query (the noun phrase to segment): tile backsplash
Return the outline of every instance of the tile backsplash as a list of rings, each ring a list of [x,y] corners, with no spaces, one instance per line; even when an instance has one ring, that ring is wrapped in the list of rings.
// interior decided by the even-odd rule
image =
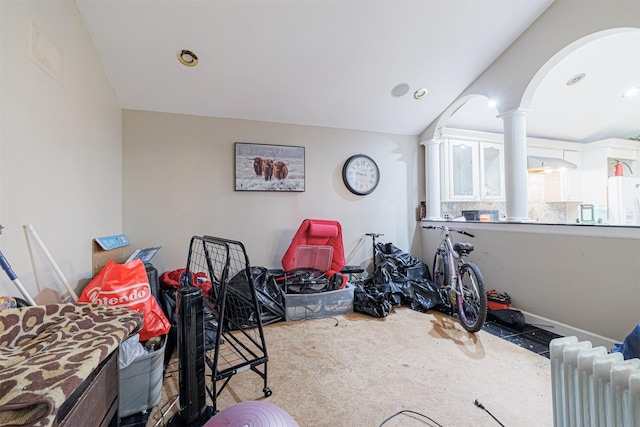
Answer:
[[[579,203],[563,202],[552,203],[548,202],[530,201],[528,204],[528,216],[533,222],[553,224],[575,224],[579,214],[578,211],[579,207]],[[462,211],[471,210],[498,210],[500,220],[506,220],[506,206],[504,202],[441,202],[441,211],[444,219],[451,220],[462,217]]]

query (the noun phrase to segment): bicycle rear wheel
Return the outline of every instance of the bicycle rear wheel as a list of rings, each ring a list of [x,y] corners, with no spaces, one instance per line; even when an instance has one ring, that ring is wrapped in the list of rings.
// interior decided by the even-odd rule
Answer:
[[[478,267],[474,264],[469,262],[464,264],[460,267],[460,281],[461,295],[458,295],[457,308],[461,323],[465,330],[469,332],[476,332],[481,329],[486,319],[487,311],[487,297],[484,284],[483,277]]]
[[[444,249],[440,248],[435,253],[432,272],[432,279],[437,285],[437,289],[440,299],[440,311],[452,316],[456,310],[456,303],[455,292],[452,291],[451,286],[451,269],[449,263],[449,255]]]
[[[433,277],[433,281],[438,284],[440,289],[450,284],[450,274],[448,260],[448,256],[446,252],[442,249],[438,249],[434,257],[433,267],[432,271]]]

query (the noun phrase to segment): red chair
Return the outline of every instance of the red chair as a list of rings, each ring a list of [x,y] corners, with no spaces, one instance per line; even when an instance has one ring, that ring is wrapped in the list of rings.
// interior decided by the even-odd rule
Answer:
[[[290,245],[282,259],[282,264],[285,271],[289,271],[295,268],[306,267],[315,267],[312,265],[301,265],[302,261],[296,259],[297,254],[300,247],[330,247],[332,251],[330,269],[335,271],[339,271],[343,268],[345,264],[341,224],[337,221],[332,220],[310,219],[305,219],[294,236]],[[327,255],[320,252],[320,256]]]
[[[326,271],[327,277],[331,278],[335,274],[339,272],[342,277],[340,290],[346,285],[348,275],[361,273],[365,270],[358,266],[345,266],[344,249],[342,235],[342,228],[339,222],[334,220],[305,219],[294,236],[290,245],[283,257],[282,264],[285,271],[290,271],[300,268],[314,268]]]

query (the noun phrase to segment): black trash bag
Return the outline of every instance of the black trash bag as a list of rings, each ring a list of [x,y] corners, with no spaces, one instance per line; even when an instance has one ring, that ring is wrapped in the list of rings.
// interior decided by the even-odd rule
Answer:
[[[280,321],[285,319],[284,296],[282,291],[266,268],[253,266],[250,271],[254,285],[256,298],[258,305],[259,313],[256,313],[253,307],[251,291],[245,269],[239,272],[229,280],[227,290],[227,300],[225,312],[225,317],[236,325],[247,327],[257,326],[257,317],[259,316],[263,325]]]
[[[171,326],[167,336],[167,340],[165,345],[164,364],[164,370],[166,370],[177,344],[177,321],[175,313],[176,303],[176,296],[177,288],[170,288],[160,287],[159,299],[160,305],[163,312],[169,321]]]
[[[440,305],[442,301],[442,297],[439,291],[440,288],[436,282],[426,279],[421,282],[416,281],[412,282],[414,296],[410,304],[412,309],[418,311],[425,312]]]
[[[424,263],[411,255],[403,252],[391,243],[384,244],[378,243],[375,248],[379,258],[374,275],[374,283],[383,284],[389,287],[389,300],[396,305],[409,305],[413,310],[424,312],[437,306],[442,303],[442,297],[438,285],[432,281],[429,269]]]
[[[258,303],[263,307],[262,314],[263,324],[271,323],[285,319],[284,293],[282,289],[277,283],[274,275],[269,272],[270,271],[263,267],[252,266],[251,272],[254,282]]]
[[[373,279],[369,287],[370,290],[374,290],[374,292],[384,295],[386,300],[393,305],[402,305],[406,300],[404,296],[406,289],[402,282],[396,282],[390,273],[388,269],[384,268],[384,262],[382,266],[379,264],[377,269],[373,275]]]
[[[442,294],[439,286],[432,281],[428,266],[410,254],[405,253],[390,243],[385,244],[377,243],[376,248],[376,268],[371,278],[366,280],[363,284],[357,284],[354,293],[354,311],[360,312],[378,317],[384,317],[388,315],[394,305],[408,305],[414,310],[422,312],[441,305],[446,294]]]
[[[431,275],[428,266],[418,259],[411,255],[402,251],[391,243],[381,244],[383,243],[376,243],[376,251],[382,265],[386,262],[390,262],[394,266],[393,270],[394,274],[409,280],[418,280],[427,279],[431,280]]]
[[[372,279],[362,284],[360,283],[356,283],[354,290],[354,311],[371,315],[375,317],[382,318],[388,316],[392,308],[392,303],[388,300],[388,296],[384,291],[379,289],[376,285],[374,285]]]

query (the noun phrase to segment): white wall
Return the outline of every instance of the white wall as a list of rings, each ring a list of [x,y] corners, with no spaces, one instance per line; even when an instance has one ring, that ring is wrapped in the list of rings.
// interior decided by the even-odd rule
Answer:
[[[200,117],[125,110],[123,114],[123,189],[124,230],[135,247],[153,245],[164,246],[152,262],[161,272],[185,267],[190,237],[194,235],[210,235],[242,241],[245,245],[252,265],[281,269],[281,259],[300,223],[307,218],[334,219],[342,223],[345,250],[349,263],[368,266],[371,255],[371,241],[363,235],[368,232],[386,234],[380,241],[393,243],[405,251],[420,251],[421,245],[415,215],[419,201],[417,195],[425,191],[419,185],[423,180],[423,155],[415,137],[241,120]],[[304,146],[306,159],[306,191],[293,193],[259,192],[234,192],[234,142]],[[343,185],[341,174],[343,163],[350,156],[358,153],[368,154],[377,162],[381,173],[380,185],[372,194],[363,197],[351,194]]]
[[[487,290],[506,291],[512,298],[513,306],[528,313],[525,320],[561,335],[571,334],[578,335],[580,339],[591,339],[596,343],[612,347],[613,342],[622,342],[640,321],[640,227],[604,227],[572,225],[511,224],[482,223],[457,223],[456,227],[463,228],[476,236],[472,239],[456,235],[455,240],[473,242],[476,248],[469,258],[481,268]],[[433,230],[423,230],[424,254],[433,254],[439,241],[439,233]]]
[[[121,110],[73,1],[62,1],[1,1],[0,95],[0,222],[5,228],[0,239],[0,247],[19,278],[33,296],[38,292],[23,226],[31,222],[72,286],[91,276],[91,245],[93,237],[121,233],[122,227]],[[62,54],[62,83],[53,79],[29,58],[29,39],[30,19]],[[63,289],[37,248],[34,252],[35,267],[42,286]],[[0,294],[20,295],[4,273],[0,273]]]

